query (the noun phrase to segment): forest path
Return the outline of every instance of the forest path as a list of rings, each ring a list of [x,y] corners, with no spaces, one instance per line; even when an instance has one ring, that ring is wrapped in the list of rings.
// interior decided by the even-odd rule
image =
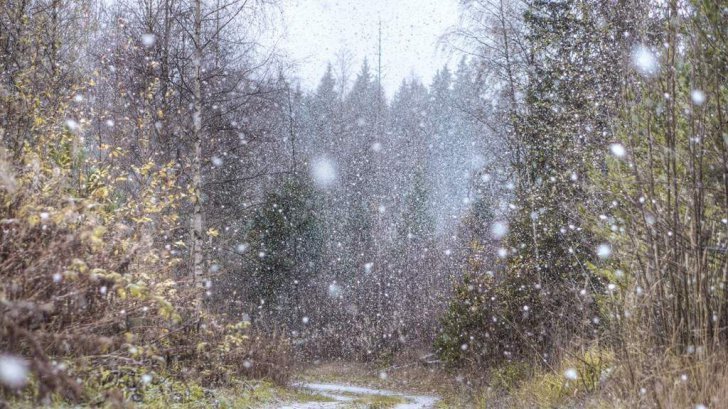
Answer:
[[[302,382],[292,385],[297,388],[303,389],[328,399],[330,401],[291,403],[281,409],[316,409],[358,407],[368,407],[373,403],[381,399],[388,400],[392,409],[433,409],[440,397],[428,395],[418,395],[402,393],[389,390],[364,387],[333,383],[315,383]]]

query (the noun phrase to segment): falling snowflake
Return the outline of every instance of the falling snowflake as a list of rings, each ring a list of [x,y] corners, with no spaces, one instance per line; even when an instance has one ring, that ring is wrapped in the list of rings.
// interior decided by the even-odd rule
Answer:
[[[65,124],[66,128],[71,132],[75,132],[74,133],[78,131],[80,127],[79,123],[76,120],[72,119],[66,119]]]
[[[330,297],[335,298],[339,297],[341,294],[341,288],[336,282],[329,284],[328,289],[328,293]]]
[[[0,384],[4,385],[9,388],[14,389],[22,388],[28,381],[28,365],[27,361],[19,357],[10,355],[0,355]]]
[[[334,164],[330,160],[326,158],[319,158],[312,163],[311,169],[311,173],[314,180],[317,186],[322,187],[327,187],[331,185],[336,179],[336,173]]]
[[[704,104],[706,100],[706,96],[704,92],[703,91],[698,89],[695,89],[691,91],[691,98],[694,105],[700,106]]]
[[[564,371],[564,377],[569,380],[577,380],[578,378],[578,371],[574,368],[569,368]]]
[[[612,249],[610,245],[606,243],[603,243],[597,246],[597,248],[596,253],[598,257],[602,259],[606,259],[610,257],[612,253]]]
[[[495,240],[499,240],[506,236],[508,232],[508,224],[503,221],[497,221],[492,224],[490,229],[491,237]]]
[[[236,246],[236,252],[240,254],[245,253],[249,246],[247,243],[241,243]]]
[[[618,143],[614,143],[610,145],[610,150],[613,155],[619,158],[623,158],[626,154],[626,150],[623,145],[622,145]]]
[[[645,76],[654,76],[659,70],[659,66],[657,58],[647,46],[640,45],[633,50],[632,55],[632,61],[634,65],[641,74]]]
[[[156,42],[156,36],[150,33],[146,33],[141,35],[141,41],[144,47],[149,48],[153,47]]]

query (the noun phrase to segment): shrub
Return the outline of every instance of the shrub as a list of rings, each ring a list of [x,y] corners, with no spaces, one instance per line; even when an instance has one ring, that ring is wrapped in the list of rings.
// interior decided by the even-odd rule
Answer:
[[[535,286],[519,274],[510,276],[498,277],[487,273],[478,275],[472,274],[464,274],[462,283],[456,287],[449,308],[441,321],[442,329],[435,343],[436,351],[447,364],[474,368],[494,366],[515,360],[522,360],[538,356],[545,350],[545,334],[542,319],[542,301]]]
[[[131,190],[124,171],[104,166],[102,162],[87,158],[75,135],[66,130],[49,128],[33,147],[27,144],[17,160],[0,160],[0,344],[0,352],[23,358],[27,365],[29,380],[25,388],[0,390],[0,400],[13,396],[48,402],[55,397],[73,401],[119,400],[132,399],[150,375],[194,380],[204,385],[221,385],[238,375],[268,377],[281,382],[285,380],[288,366],[285,339],[253,333],[247,326],[207,312],[201,304],[201,290],[177,274],[180,262],[173,247],[166,247],[157,238],[178,227],[177,206],[183,196],[177,187],[173,164],[151,164],[133,170],[138,179]]]

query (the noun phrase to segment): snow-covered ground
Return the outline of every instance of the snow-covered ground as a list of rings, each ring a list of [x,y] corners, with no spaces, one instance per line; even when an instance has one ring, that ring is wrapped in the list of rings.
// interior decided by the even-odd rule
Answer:
[[[393,409],[426,409],[433,408],[439,398],[435,396],[405,394],[393,391],[363,387],[331,383],[298,383],[293,386],[315,392],[320,395],[333,399],[333,402],[317,402],[293,403],[281,409],[308,409],[331,408],[341,407],[355,399],[353,396],[382,396],[399,397],[407,401],[397,405]]]

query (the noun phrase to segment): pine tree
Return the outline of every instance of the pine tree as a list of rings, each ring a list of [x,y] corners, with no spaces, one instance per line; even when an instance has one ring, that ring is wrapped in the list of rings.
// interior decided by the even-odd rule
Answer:
[[[492,275],[478,277],[471,267],[467,279],[475,282],[475,290],[459,287],[461,301],[480,305],[472,311],[478,320],[488,318],[493,322],[481,322],[486,331],[470,335],[483,342],[490,339],[492,349],[485,353],[489,361],[535,358],[549,359],[566,338],[592,335],[594,326],[591,320],[597,313],[592,294],[600,288],[600,281],[587,266],[599,262],[595,253],[598,244],[588,230],[585,216],[601,204],[588,189],[589,183],[587,169],[601,164],[607,131],[606,120],[611,108],[610,99],[616,92],[615,80],[601,67],[615,55],[601,52],[605,40],[598,40],[597,13],[590,2],[575,0],[537,1],[530,4],[523,18],[531,54],[527,75],[527,83],[522,108],[515,110],[523,118],[510,118],[514,123],[510,149],[518,153],[512,166],[516,174],[511,213],[508,218],[509,232],[497,254],[507,263],[504,269],[492,268]],[[459,306],[451,305],[451,313],[457,313]],[[480,309],[487,309],[487,316],[481,316]],[[460,320],[474,319],[468,315]],[[444,351],[451,347],[441,345]]]
[[[594,92],[599,92],[602,79],[593,68],[604,62],[595,58],[589,42],[594,29],[587,3],[578,1],[536,1],[526,13],[525,20],[534,55],[525,101],[527,113],[519,137],[523,154],[515,196],[519,206],[511,218],[509,242],[512,256],[507,275],[525,280],[526,284],[511,288],[539,302],[537,306],[531,306],[532,314],[537,315],[538,327],[528,329],[536,334],[530,341],[546,354],[560,338],[586,333],[593,308],[590,297],[579,297],[580,291],[592,291],[596,279],[584,266],[595,259],[596,244],[584,226],[583,213],[591,205],[583,169],[594,161],[603,135],[602,117],[593,107]]]
[[[312,281],[319,272],[321,260],[321,226],[319,216],[320,205],[309,180],[302,175],[296,175],[283,182],[280,189],[267,195],[263,206],[256,214],[250,232],[250,240],[256,259],[252,267],[253,286],[249,295],[251,302],[260,302],[262,310],[270,312],[283,322],[295,323],[300,322],[301,307],[307,305],[301,297],[308,292]],[[274,311],[281,311],[280,315]]]

